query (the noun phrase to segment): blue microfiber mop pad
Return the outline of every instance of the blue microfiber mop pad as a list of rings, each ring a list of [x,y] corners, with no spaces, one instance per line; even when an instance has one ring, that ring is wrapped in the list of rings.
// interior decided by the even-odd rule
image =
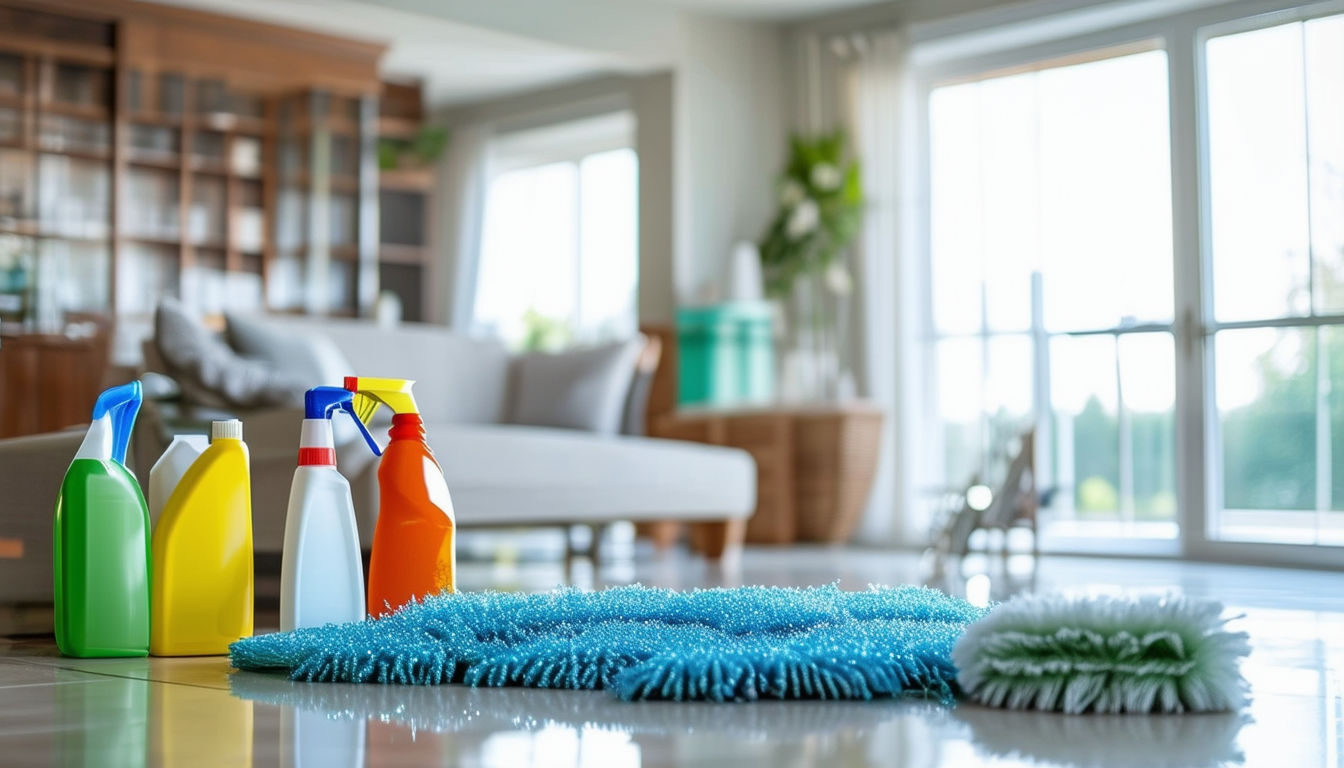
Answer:
[[[971,626],[956,644],[951,657],[959,668],[959,685],[972,700],[995,707],[1080,713],[1125,714],[1230,711],[1244,704],[1247,686],[1239,671],[1240,659],[1250,652],[1246,633],[1225,631],[1221,603],[1180,597],[1101,598],[1073,599],[1057,596],[1021,596],[999,606],[987,618]]]
[[[382,619],[246,638],[231,645],[232,664],[241,670],[284,670],[294,680],[427,685],[460,682],[476,686],[611,690],[625,700],[869,699],[907,694],[951,699],[957,673],[949,652],[966,627],[988,612],[933,589],[918,587],[878,588],[848,593],[833,585],[803,589],[749,587],[678,592],[635,585],[589,593],[568,587],[541,594],[481,593],[439,594]]]

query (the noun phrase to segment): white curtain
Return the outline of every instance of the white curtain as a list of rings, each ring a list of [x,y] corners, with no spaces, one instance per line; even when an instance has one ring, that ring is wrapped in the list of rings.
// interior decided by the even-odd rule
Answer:
[[[453,127],[448,151],[440,163],[437,188],[440,209],[439,252],[437,262],[444,272],[433,277],[438,289],[437,304],[432,318],[460,332],[469,332],[472,323],[486,194],[490,178],[490,147],[494,129],[490,123],[475,123]]]
[[[902,158],[905,135],[905,45],[899,29],[850,35],[848,48],[853,61],[841,86],[847,91],[848,119],[856,153],[861,162],[867,206],[864,225],[853,260],[858,289],[853,320],[857,332],[850,350],[862,391],[886,412],[879,464],[870,501],[856,537],[867,544],[924,544],[926,524],[914,510],[908,463],[917,455],[907,420],[910,399],[920,373],[906,359],[917,351],[918,314],[907,299],[917,281],[905,266],[907,250],[902,245]]]

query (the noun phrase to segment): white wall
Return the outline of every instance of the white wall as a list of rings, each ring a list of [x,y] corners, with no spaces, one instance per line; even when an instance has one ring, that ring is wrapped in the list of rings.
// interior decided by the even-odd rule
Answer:
[[[675,184],[675,76],[669,72],[638,79],[638,86],[632,93],[634,110],[637,116],[636,139],[639,167],[639,263],[638,311],[640,324],[668,325],[673,322],[675,314],[674,276]]]
[[[472,277],[464,271],[460,252],[475,247],[472,238],[462,239],[460,230],[467,225],[457,210],[471,193],[482,194],[483,190],[454,189],[463,180],[458,165],[471,160],[461,156],[479,151],[480,137],[494,130],[510,130],[574,119],[629,108],[636,118],[635,149],[639,158],[639,319],[641,323],[669,323],[674,312],[673,263],[674,208],[673,203],[674,76],[668,72],[636,77],[605,77],[497,100],[441,110],[433,118],[454,131],[440,168],[439,216],[442,224],[438,243],[436,285],[440,300],[435,303],[434,322],[460,324]]]
[[[722,286],[732,245],[741,240],[758,240],[772,212],[774,182],[784,163],[787,130],[784,100],[787,77],[782,33],[775,25],[689,16],[683,19],[677,80],[676,119],[677,204],[676,295],[682,305],[713,296]]]
[[[456,131],[440,170],[443,177],[461,161],[458,138],[486,126],[513,128],[577,118],[613,109],[632,108],[637,120],[636,150],[639,156],[640,323],[672,324],[676,306],[720,293],[732,247],[739,240],[760,238],[772,211],[774,179],[783,167],[786,132],[783,34],[776,25],[683,14],[677,24],[678,63],[672,71],[640,76],[603,77],[511,97],[441,110],[433,118]],[[446,230],[441,232],[434,320],[447,323],[454,315],[455,294],[459,296],[457,220],[445,214]],[[455,190],[441,188],[440,206],[460,203]]]

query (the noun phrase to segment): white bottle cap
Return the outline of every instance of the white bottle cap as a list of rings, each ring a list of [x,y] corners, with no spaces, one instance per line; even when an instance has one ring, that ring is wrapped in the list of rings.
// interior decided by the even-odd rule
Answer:
[[[216,421],[212,422],[212,440],[227,439],[242,440],[242,422],[239,420],[230,420]]]

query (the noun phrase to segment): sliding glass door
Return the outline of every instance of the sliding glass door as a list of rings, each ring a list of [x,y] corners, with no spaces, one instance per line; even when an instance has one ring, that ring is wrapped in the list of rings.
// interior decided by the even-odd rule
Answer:
[[[1208,536],[1213,540],[1344,545],[1344,388],[1344,332],[1344,16],[1330,16],[1211,36],[1205,43],[1209,230],[1214,371],[1212,386],[1216,412]]]
[[[1238,559],[1344,564],[1344,499],[1344,5],[1231,2],[1067,39],[927,65],[921,73],[926,136],[928,320],[929,393],[922,431],[935,456],[923,478],[930,495],[980,481],[993,487],[1022,434],[1034,433],[1045,548],[1177,553]]]
[[[1178,533],[1174,472],[1173,272],[1166,53],[1153,41],[1038,62],[937,87],[930,94],[931,265],[939,430],[944,481],[951,486],[975,478],[993,485],[1021,433],[1034,431],[1038,486],[1047,490],[1041,518],[1048,537],[1175,539]]]

